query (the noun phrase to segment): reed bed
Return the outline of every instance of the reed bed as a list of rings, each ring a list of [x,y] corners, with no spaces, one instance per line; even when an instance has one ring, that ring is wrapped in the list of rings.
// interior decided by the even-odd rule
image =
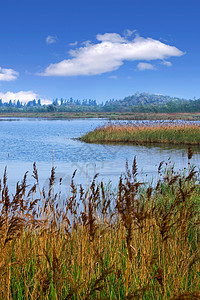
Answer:
[[[173,124],[162,124],[153,126],[145,125],[138,126],[129,124],[123,125],[111,125],[113,124],[102,127],[100,127],[89,133],[80,138],[83,142],[107,142],[122,143],[126,142],[131,143],[157,143],[180,144],[196,145],[200,144],[200,126],[193,124],[186,125],[186,124],[177,125]]]
[[[135,157],[131,170],[126,163],[126,172],[119,178],[118,192],[114,193],[104,186],[103,182],[96,184],[96,175],[89,188],[86,192],[82,186],[75,185],[74,173],[71,184],[71,194],[66,197],[59,192],[54,195],[55,169],[52,169],[49,181],[49,191],[40,190],[38,174],[34,163],[33,176],[36,183],[31,187],[27,187],[27,174],[25,174],[23,181],[17,184],[15,195],[9,195],[6,170],[1,187],[0,212],[0,299],[175,299],[200,299],[200,194],[199,175],[194,167],[188,166],[187,170],[182,174],[175,173],[173,167],[166,166],[166,171],[162,172],[163,162],[159,165],[157,186],[146,186],[137,181],[137,167]],[[192,155],[191,148],[188,154],[189,162]]]

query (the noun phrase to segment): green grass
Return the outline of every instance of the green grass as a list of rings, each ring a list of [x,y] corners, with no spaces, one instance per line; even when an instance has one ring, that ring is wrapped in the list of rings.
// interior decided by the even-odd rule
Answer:
[[[145,126],[123,125],[109,125],[95,129],[94,131],[88,133],[79,139],[85,142],[98,143],[96,142],[105,143],[111,143],[109,142],[118,143],[137,143],[141,144],[146,143],[160,143],[177,144],[196,145],[200,145],[200,126],[196,125],[176,125],[167,125]]]

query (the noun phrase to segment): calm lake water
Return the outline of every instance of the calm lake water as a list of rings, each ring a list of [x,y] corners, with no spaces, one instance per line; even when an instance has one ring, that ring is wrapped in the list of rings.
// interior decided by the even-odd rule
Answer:
[[[75,139],[99,126],[106,124],[108,120],[96,119],[56,120],[32,119],[10,119],[2,118],[0,121],[0,173],[2,178],[5,166],[7,166],[9,186],[13,192],[17,181],[22,180],[24,173],[29,170],[28,180],[31,182],[32,166],[36,161],[40,179],[41,187],[48,186],[48,180],[52,165],[56,166],[56,175],[58,179],[62,176],[64,187],[68,188],[70,183],[71,177],[75,169],[77,169],[76,178],[76,183],[89,184],[95,174],[99,173],[98,180],[104,179],[105,183],[111,181],[115,187],[121,173],[125,171],[125,163],[127,159],[131,165],[135,154],[137,159],[139,178],[144,181],[148,181],[157,176],[157,169],[160,161],[167,161],[170,157],[172,164],[174,163],[177,170],[182,169],[187,166],[188,161],[187,156],[187,147],[181,146],[176,147],[167,145],[146,146],[128,145],[114,145],[86,144]],[[191,163],[199,167],[200,159],[200,147],[193,147],[194,154]]]

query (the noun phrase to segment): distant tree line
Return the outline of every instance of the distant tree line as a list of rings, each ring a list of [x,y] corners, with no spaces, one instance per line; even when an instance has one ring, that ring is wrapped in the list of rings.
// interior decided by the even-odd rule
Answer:
[[[123,112],[162,113],[190,112],[200,112],[200,99],[193,99],[188,100],[181,98],[159,95],[144,93],[135,93],[134,95],[126,97],[123,99],[118,100],[112,99],[100,104],[95,100],[89,99],[84,99],[82,100],[70,98],[69,99],[57,98],[52,101],[52,104],[46,105],[42,105],[40,99],[37,100],[27,101],[27,103],[23,103],[18,100],[3,102],[0,98],[0,112]]]

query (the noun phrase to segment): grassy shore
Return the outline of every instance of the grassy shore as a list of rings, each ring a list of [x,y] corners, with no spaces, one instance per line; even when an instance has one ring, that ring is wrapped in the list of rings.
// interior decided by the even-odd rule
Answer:
[[[112,120],[191,120],[189,121],[196,120],[200,120],[200,113],[135,113],[105,112],[51,112],[34,113],[26,112],[14,112],[16,113],[10,112],[12,113],[0,113],[0,117],[10,117],[15,118],[13,117],[26,118],[38,118],[61,119],[66,119],[89,118],[106,118]]]
[[[138,126],[127,124],[129,125],[109,125],[95,129],[94,131],[88,133],[79,139],[86,142],[97,143],[136,143],[140,144],[147,143],[160,143],[177,144],[200,145],[200,126],[196,125],[175,125],[173,124],[149,126],[145,125]]]
[[[173,168],[169,168],[162,174],[162,163],[158,170],[158,182],[155,187],[142,185],[137,179],[137,168],[135,158],[130,172],[127,164],[125,175],[120,178],[117,193],[114,193],[104,186],[103,182],[98,186],[94,179],[88,191],[84,191],[82,187],[78,190],[72,178],[71,189],[71,195],[67,196],[59,194],[54,195],[55,170],[53,168],[49,182],[49,189],[46,193],[40,190],[37,171],[34,165],[33,176],[35,180],[35,185],[27,191],[26,174],[22,183],[17,185],[16,194],[11,197],[8,192],[7,177],[5,172],[1,190],[0,209],[0,299],[175,299],[199,299],[200,295],[200,196],[200,188],[198,174],[188,163],[188,170],[184,175],[174,173]]]

